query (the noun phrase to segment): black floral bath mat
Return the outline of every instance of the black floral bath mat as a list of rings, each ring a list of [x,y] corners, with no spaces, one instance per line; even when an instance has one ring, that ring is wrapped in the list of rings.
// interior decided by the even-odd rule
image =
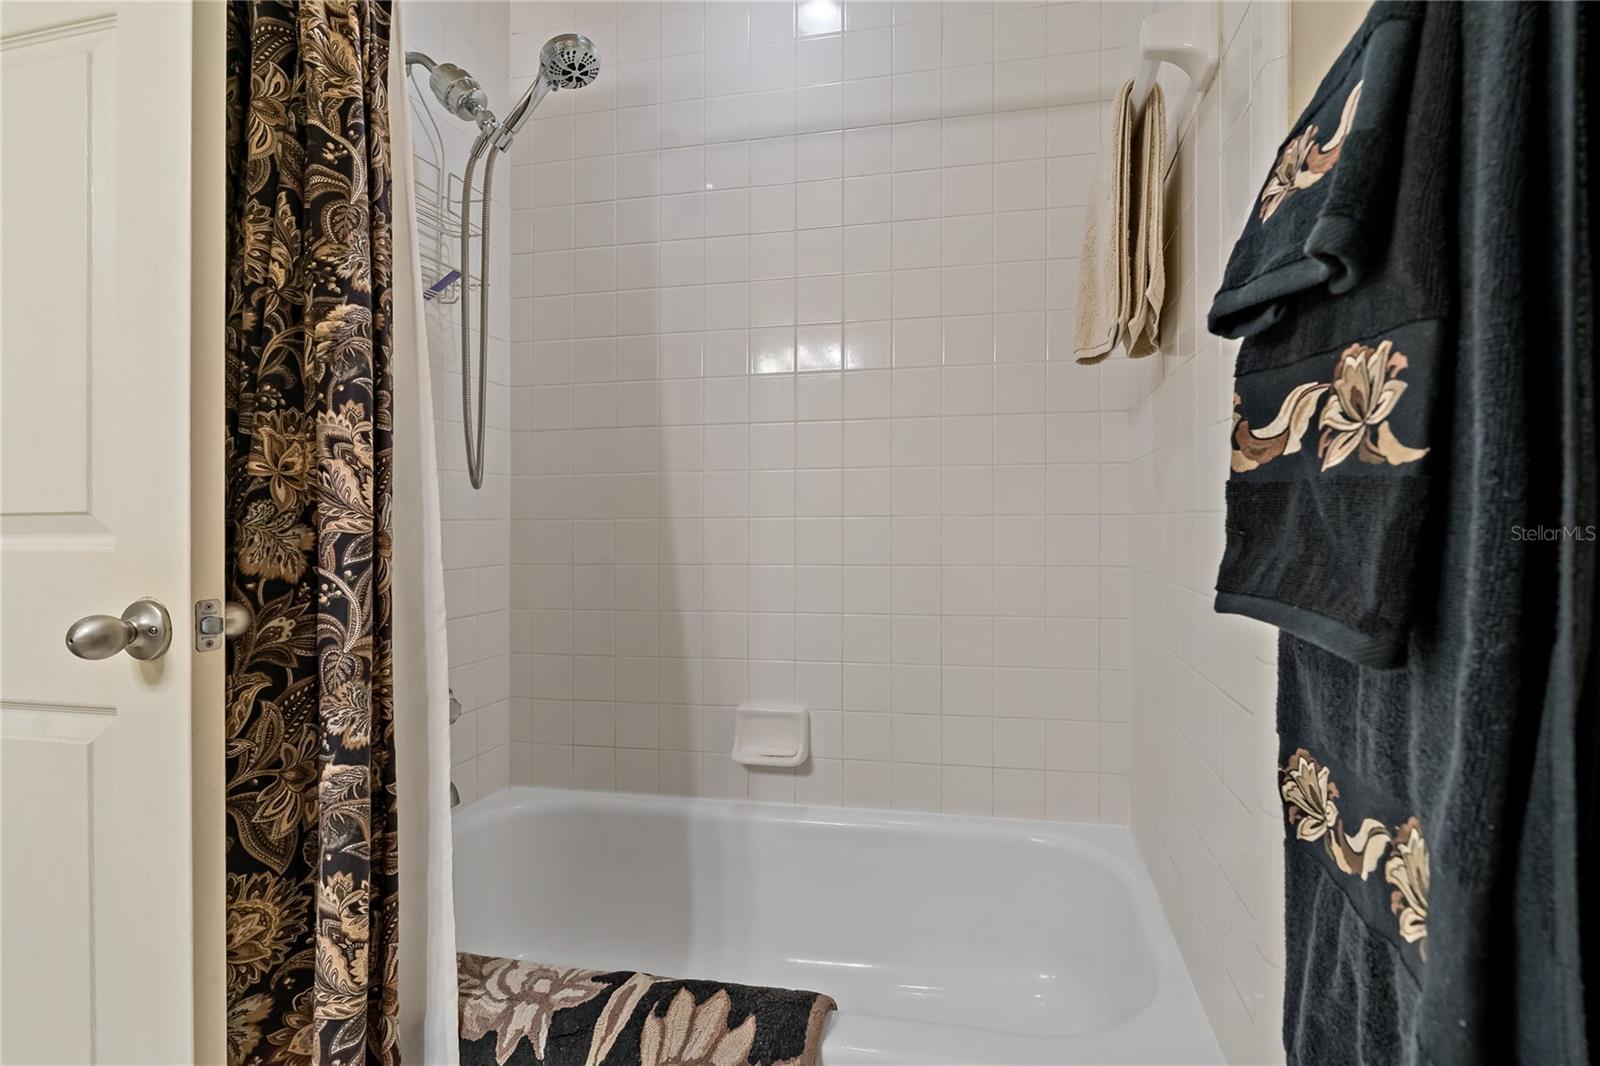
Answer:
[[[830,997],[812,992],[663,978],[637,972],[570,969],[460,952],[458,962],[461,1066],[814,1066],[818,1060],[823,1020],[836,1005]]]

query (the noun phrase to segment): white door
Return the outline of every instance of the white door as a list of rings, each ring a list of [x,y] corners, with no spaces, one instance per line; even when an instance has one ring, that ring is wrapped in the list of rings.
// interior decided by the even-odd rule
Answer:
[[[190,717],[193,641],[190,563],[190,263],[191,11],[176,3],[5,4],[0,10],[0,590],[0,1062],[189,1062],[194,1058]],[[70,655],[63,634],[82,615],[117,614],[141,596],[166,604],[174,627],[165,657],[142,663],[122,654],[92,662]]]

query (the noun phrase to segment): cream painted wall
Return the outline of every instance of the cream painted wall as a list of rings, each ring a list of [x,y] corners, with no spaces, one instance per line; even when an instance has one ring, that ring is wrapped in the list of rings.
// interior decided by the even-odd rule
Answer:
[[[1370,0],[1290,0],[1289,113],[1297,116],[1309,101],[1324,75],[1359,26],[1370,7]]]

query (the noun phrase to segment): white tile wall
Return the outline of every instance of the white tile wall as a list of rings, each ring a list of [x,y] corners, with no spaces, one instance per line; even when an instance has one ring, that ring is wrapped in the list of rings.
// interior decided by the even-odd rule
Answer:
[[[510,777],[510,379],[508,363],[511,323],[508,287],[512,223],[509,166],[503,159],[497,171],[491,244],[489,376],[486,475],[482,490],[474,491],[467,480],[462,421],[459,305],[427,304],[442,512],[451,689],[463,703],[465,713],[452,729],[452,775],[465,803],[506,784]],[[499,111],[508,107],[509,7],[505,2],[419,2],[405,3],[402,30],[405,48],[461,65],[478,78]],[[419,178],[439,162],[423,107],[430,104],[444,150],[444,170],[461,175],[475,129],[443,113],[426,89],[426,72],[419,67],[413,80],[424,88],[411,93],[414,150]],[[476,353],[478,310],[472,312]]]
[[[1164,320],[1161,358],[1130,365],[1129,460],[1119,476],[1132,496],[1127,555],[1132,568],[1132,748],[1139,753],[1132,775],[1132,827],[1220,1043],[1231,1062],[1281,1062],[1282,928],[1281,807],[1276,794],[1275,629],[1210,609],[1222,549],[1235,343],[1215,339],[1205,331],[1205,313],[1254,195],[1292,118],[1287,111],[1288,4],[1283,2],[1224,5],[1224,52],[1218,78],[1202,102],[1194,132],[1183,144],[1169,187],[1168,285],[1175,304]]]
[[[545,784],[1124,822],[1130,805],[1131,610],[1126,413],[1102,414],[1102,388],[1114,375],[1073,365],[1068,351],[1081,227],[1108,90],[1127,76],[1143,4],[813,3],[512,4],[512,88],[534,75],[540,43],[559,30],[590,34],[604,57],[598,83],[548,99],[513,152],[511,780]],[[799,771],[747,771],[729,760],[733,707],[744,700],[802,701],[813,709],[815,758]]]
[[[1286,5],[1225,3],[1226,55],[1169,184],[1169,304],[1161,358],[1085,370],[1062,358],[1070,327],[1084,203],[1108,95],[1133,67],[1130,43],[1151,4],[821,3],[521,3],[408,4],[408,45],[477,64],[497,103],[526,86],[549,34],[577,29],[600,44],[603,76],[590,90],[548,98],[501,172],[509,266],[492,330],[490,485],[481,495],[465,491],[453,326],[439,313],[433,341],[449,559],[452,683],[473,710],[453,737],[456,779],[467,799],[508,782],[1131,822],[1218,1036],[1232,1062],[1278,1061],[1282,970],[1280,830],[1274,784],[1273,631],[1209,611],[1221,535],[1233,348],[1206,335],[1203,315],[1262,169],[1286,126]],[[815,758],[801,771],[747,771],[728,760],[732,707],[745,699],[797,700],[813,707]]]

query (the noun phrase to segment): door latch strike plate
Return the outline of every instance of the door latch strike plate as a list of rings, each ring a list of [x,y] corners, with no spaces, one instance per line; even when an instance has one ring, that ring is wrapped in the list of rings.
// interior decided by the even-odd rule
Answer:
[[[195,651],[200,652],[214,650],[222,645],[224,637],[223,601],[216,599],[204,599],[195,602]]]

